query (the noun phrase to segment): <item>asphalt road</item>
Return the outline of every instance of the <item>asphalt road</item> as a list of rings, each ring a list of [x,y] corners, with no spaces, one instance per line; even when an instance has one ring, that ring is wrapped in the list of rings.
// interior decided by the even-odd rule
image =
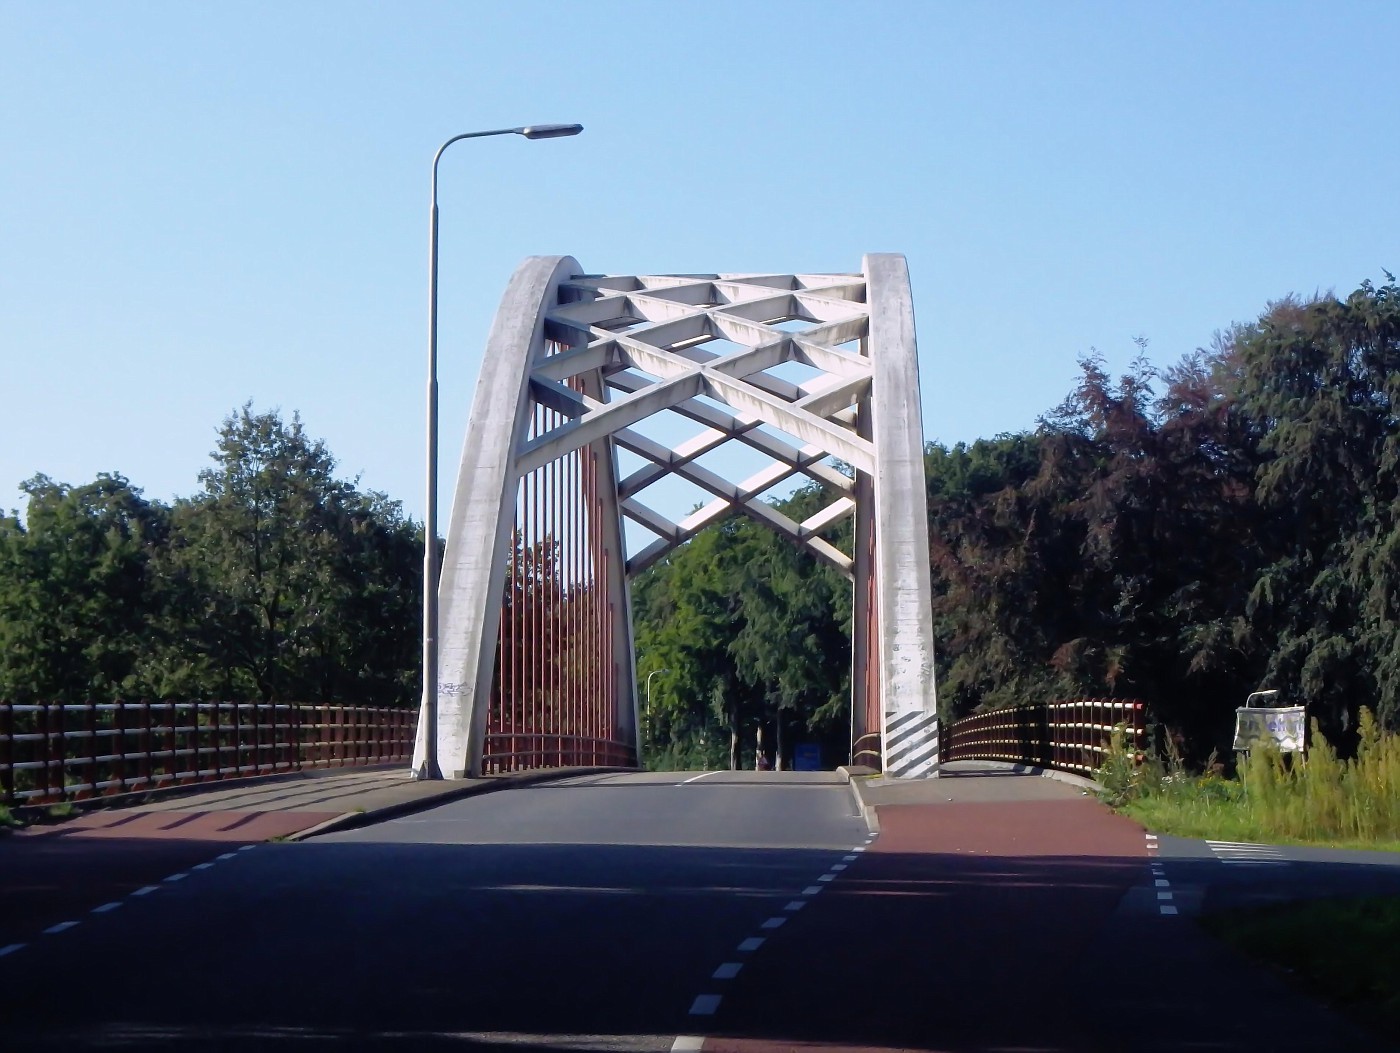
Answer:
[[[1209,941],[1188,920],[1204,899],[1231,905],[1303,888],[1400,889],[1393,857],[1269,850],[1153,838],[1074,789],[1037,780],[955,779],[926,784],[926,803],[883,805],[878,839],[855,814],[849,789],[832,774],[595,775],[468,798],[402,819],[296,844],[209,847],[216,855],[133,892],[87,908],[14,946],[0,930],[0,1051],[41,1050],[588,1050],[766,1053],[792,1049],[1051,1053],[1086,1050],[1294,1051],[1386,1048]]]
[[[846,787],[831,774],[724,773],[705,776],[596,776],[464,800],[380,826],[296,844],[267,844],[240,851],[102,912],[77,916],[73,927],[43,936],[0,958],[0,1049],[443,1049],[598,1048],[668,1050],[693,1021],[690,1011],[743,941],[774,931],[762,927],[794,901],[868,837]]]

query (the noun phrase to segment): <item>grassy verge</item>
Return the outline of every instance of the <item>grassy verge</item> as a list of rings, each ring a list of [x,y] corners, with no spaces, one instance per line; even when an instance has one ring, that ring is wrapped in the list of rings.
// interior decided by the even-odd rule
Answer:
[[[1196,776],[1185,772],[1176,758],[1154,759],[1138,764],[1118,733],[1098,777],[1105,800],[1153,830],[1185,837],[1400,850],[1400,736],[1383,732],[1365,709],[1361,710],[1360,743],[1356,757],[1342,760],[1315,728],[1308,757],[1285,757],[1264,748],[1250,753],[1236,781],[1212,773]]]
[[[1392,1036],[1400,1029],[1400,957],[1394,950],[1400,943],[1400,898],[1364,898],[1360,899],[1314,901],[1204,916],[1202,923],[1207,930],[1247,956],[1281,970],[1311,994],[1356,1017],[1364,1023]]]

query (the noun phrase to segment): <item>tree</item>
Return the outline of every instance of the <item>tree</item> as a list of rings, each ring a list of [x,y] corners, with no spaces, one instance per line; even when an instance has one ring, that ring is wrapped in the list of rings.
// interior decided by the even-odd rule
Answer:
[[[402,517],[398,504],[334,477],[334,461],[322,442],[310,439],[297,415],[285,424],[276,412],[257,414],[247,405],[223,421],[212,467],[200,473],[203,494],[176,503],[172,516],[173,536],[160,567],[168,599],[164,612],[159,686],[164,693],[284,701],[350,702],[410,705],[416,696],[416,615],[421,537]]]
[[[105,701],[146,691],[143,667],[151,605],[151,562],[168,531],[168,509],[150,502],[120,474],[100,474],[95,482],[76,487],[56,482],[41,474],[22,484],[28,500],[25,526],[16,516],[0,517],[0,697],[15,701]]]

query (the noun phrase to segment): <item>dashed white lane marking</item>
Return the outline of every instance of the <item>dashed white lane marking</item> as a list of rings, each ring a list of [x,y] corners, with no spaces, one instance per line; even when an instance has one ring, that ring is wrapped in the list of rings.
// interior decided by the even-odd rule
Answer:
[[[785,917],[777,916],[768,919],[762,923],[761,928],[770,930],[779,928],[784,924],[787,919]]]
[[[682,782],[675,784],[678,786],[683,786],[713,775],[719,774],[719,771],[709,771],[682,781]]]
[[[1174,894],[1169,891],[1157,891],[1157,899],[1160,901],[1169,901],[1174,898]]]
[[[215,858],[219,861],[226,861],[235,858],[235,853],[231,852],[224,853]]]
[[[802,893],[805,896],[810,896],[818,894],[822,891],[824,886],[818,885],[813,885],[805,888]]]
[[[760,937],[752,937],[744,940],[738,945],[738,951],[746,953],[750,953],[758,950],[765,942],[764,938]]]
[[[844,863],[834,863],[830,869],[835,872],[843,871],[847,868],[848,864]]]
[[[244,845],[239,847],[237,851],[242,852],[250,851],[257,847],[256,845],[249,844],[251,845]]]
[[[1159,878],[1155,880],[1155,886],[1159,888],[1165,888],[1170,887],[1170,883],[1167,879]]]
[[[212,868],[215,864],[212,862],[204,862],[195,865],[191,870],[198,870],[200,871]]]
[[[163,880],[166,882],[177,882],[186,878],[188,874],[183,872],[168,876]]]
[[[58,934],[73,928],[80,924],[76,921],[63,921],[43,930],[44,934]]]
[[[1162,905],[1159,912],[1163,915],[1178,915],[1178,908],[1170,905]]]
[[[828,873],[818,877],[818,882],[828,883],[835,880],[835,875]]]
[[[803,900],[794,900],[796,901],[791,901],[786,905],[785,910],[791,912],[799,911],[805,907],[807,901]]]
[[[743,963],[728,962],[720,965],[712,975],[712,979],[719,980],[726,980],[733,979],[743,968]]]
[[[698,1053],[703,1048],[704,1036],[677,1036],[671,1048],[672,1053]]]
[[[722,996],[707,994],[696,997],[689,1011],[690,1015],[713,1015],[717,1010],[722,1000]]]
[[[119,900],[116,902],[110,902],[94,908],[90,911],[95,914],[105,913],[119,908],[122,904]]]
[[[849,854],[842,857],[844,862],[848,863],[856,860],[858,856],[854,854]]]
[[[13,943],[0,948],[0,958],[18,951],[24,948],[27,945],[23,943]]]
[[[158,886],[146,886],[132,892],[130,896],[145,896],[158,890]]]

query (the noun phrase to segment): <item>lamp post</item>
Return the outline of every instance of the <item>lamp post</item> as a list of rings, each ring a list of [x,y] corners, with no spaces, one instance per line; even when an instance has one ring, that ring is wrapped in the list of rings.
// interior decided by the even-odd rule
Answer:
[[[647,677],[646,682],[646,734],[649,739],[650,735],[650,721],[652,713],[652,707],[651,686],[652,678],[660,673],[669,673],[670,669],[658,669],[650,672]]]
[[[442,779],[437,746],[438,667],[437,650],[439,561],[437,550],[437,353],[438,213],[437,194],[439,161],[446,149],[458,140],[504,135],[519,135],[532,140],[576,135],[583,130],[580,124],[545,124],[465,133],[450,138],[439,147],[432,160],[429,260],[428,376],[427,385],[425,548],[424,558],[422,627],[423,677],[423,717],[425,737],[424,761],[414,776],[419,779]]]

